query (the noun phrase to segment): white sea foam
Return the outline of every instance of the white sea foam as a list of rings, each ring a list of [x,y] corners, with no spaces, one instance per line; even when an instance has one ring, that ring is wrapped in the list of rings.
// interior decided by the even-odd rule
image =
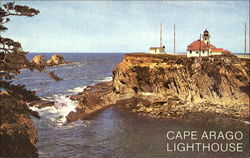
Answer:
[[[76,112],[75,111],[75,109],[77,105],[76,101],[73,101],[68,97],[64,95],[54,95],[54,97],[55,105],[51,107],[47,107],[39,109],[36,107],[31,107],[29,108],[35,111],[39,112],[40,116],[45,119],[47,119],[55,123],[59,127],[66,123],[66,116],[72,111]]]
[[[20,78],[18,79],[25,80],[38,79],[42,78],[39,76],[38,77],[32,76],[34,77],[26,77]]]
[[[105,77],[103,81],[112,81],[112,77]]]
[[[103,82],[112,81],[112,77],[105,77],[104,79],[98,80],[94,80],[98,82]]]
[[[76,106],[77,108],[77,102],[72,100],[64,94],[56,94],[51,97],[45,97],[41,99],[55,101],[55,105],[50,107],[45,107],[40,109],[36,107],[29,107],[33,110],[39,112],[39,113],[42,118],[43,119],[48,121],[52,123],[50,126],[52,127],[57,126],[55,127],[60,127],[66,123],[66,116],[72,111],[76,112],[75,111]],[[84,90],[86,87],[87,86],[83,86],[79,87],[76,87],[72,89],[65,91],[71,94],[75,94],[84,91]],[[112,79],[112,77],[106,77],[102,80],[99,81],[111,81]],[[86,128],[88,125],[88,123],[83,123],[86,124]],[[71,127],[70,124],[69,127]]]
[[[70,69],[78,67],[81,67],[85,65],[86,64],[79,64],[75,65],[62,68],[64,69]]]
[[[72,89],[67,90],[67,92],[78,93],[84,91],[84,89],[87,87],[85,86],[81,87],[76,87]]]

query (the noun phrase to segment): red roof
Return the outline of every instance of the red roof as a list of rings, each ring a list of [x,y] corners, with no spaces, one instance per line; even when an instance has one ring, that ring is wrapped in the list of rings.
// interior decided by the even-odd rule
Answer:
[[[223,48],[215,48],[210,51],[213,51],[219,52],[223,51]]]
[[[223,53],[231,53],[231,51],[227,50],[223,50],[222,54]]]
[[[212,52],[216,52],[227,53],[231,53],[229,52],[231,51],[225,50],[222,48],[216,48],[211,50]]]
[[[214,45],[210,44],[206,44],[205,42],[199,40],[192,42],[189,46],[188,44],[188,49],[186,50],[208,50],[209,48],[212,49],[216,49],[216,47]]]

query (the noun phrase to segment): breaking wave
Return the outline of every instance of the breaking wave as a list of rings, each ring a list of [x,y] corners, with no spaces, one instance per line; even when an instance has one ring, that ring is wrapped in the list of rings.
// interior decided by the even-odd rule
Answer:
[[[72,89],[67,90],[67,92],[76,93],[78,93],[84,91],[84,90],[86,87],[87,86],[83,86],[81,87],[76,87]]]
[[[36,107],[31,107],[31,110],[37,111],[43,120],[50,122],[51,125],[58,127],[60,127],[66,123],[66,117],[71,111],[75,111],[76,105],[77,107],[77,103],[76,101],[72,101],[68,96],[64,95],[54,95],[52,100],[55,101],[55,105],[51,107],[46,107],[39,109]]]
[[[101,82],[105,82],[112,81],[113,78],[111,77],[104,77],[106,78],[100,80],[96,80],[94,81]]]

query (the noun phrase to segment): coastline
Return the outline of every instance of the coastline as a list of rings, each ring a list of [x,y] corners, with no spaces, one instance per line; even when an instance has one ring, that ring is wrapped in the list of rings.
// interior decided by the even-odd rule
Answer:
[[[228,92],[225,88],[239,81],[234,77],[244,78],[244,84],[246,87],[250,77],[244,76],[239,77],[239,74],[232,74],[237,68],[244,72],[249,68],[244,64],[249,64],[249,59],[238,59],[234,55],[203,58],[202,61],[197,61],[198,59],[193,58],[189,59],[181,56],[166,55],[137,54],[126,54],[123,59],[116,67],[113,72],[113,81],[98,83],[87,88],[82,92],[70,97],[74,100],[79,102],[75,112],[71,112],[67,117],[67,121],[69,122],[85,118],[94,113],[113,105],[122,105],[139,114],[156,118],[177,119],[185,119],[190,116],[198,114],[209,115],[215,115],[232,119],[236,119],[249,122],[249,102],[248,92],[238,86],[239,87],[234,87],[238,94],[234,94],[234,99]],[[205,76],[207,80],[213,84],[218,84],[219,94],[213,91],[213,89],[208,89],[202,98],[191,92],[185,88],[185,94],[180,94],[182,89],[180,88],[186,85],[179,86],[179,93],[178,90],[178,81],[172,78],[177,83],[165,87],[164,86],[159,86],[159,82],[164,82],[163,79],[159,73],[160,72],[165,75],[164,69],[170,69],[169,73],[178,72],[174,74],[178,79],[178,76],[183,76],[183,73],[190,73],[194,76],[198,74],[200,77]],[[194,63],[197,68],[197,63],[207,64],[209,60],[214,60],[221,63],[219,68],[213,70],[215,74],[207,77],[202,70],[194,72],[191,67]],[[224,75],[219,72],[227,71],[222,67],[227,67],[230,71],[231,80],[227,81],[223,79]],[[175,86],[169,91],[169,86]],[[159,79],[156,78],[156,74],[159,74]],[[185,81],[190,84],[193,81]],[[158,70],[154,70],[156,66]],[[216,82],[218,78],[220,82]],[[217,97],[216,94],[222,96]],[[241,62],[241,67],[238,66]],[[206,85],[205,86],[210,87],[210,85]],[[190,92],[192,94],[190,99]],[[184,69],[185,71],[179,71]],[[196,91],[198,87],[196,85]],[[240,98],[235,99],[240,96]]]

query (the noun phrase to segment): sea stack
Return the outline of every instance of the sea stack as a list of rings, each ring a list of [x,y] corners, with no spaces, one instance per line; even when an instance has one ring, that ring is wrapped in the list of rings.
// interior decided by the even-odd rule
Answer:
[[[55,54],[50,57],[52,58],[46,61],[44,56],[42,55],[36,55],[32,60],[32,62],[38,65],[53,66],[62,65],[60,64],[65,64],[68,62],[65,62],[63,56],[58,54]]]
[[[32,62],[38,65],[44,65],[46,63],[45,58],[43,55],[35,55],[37,56],[33,57]]]

